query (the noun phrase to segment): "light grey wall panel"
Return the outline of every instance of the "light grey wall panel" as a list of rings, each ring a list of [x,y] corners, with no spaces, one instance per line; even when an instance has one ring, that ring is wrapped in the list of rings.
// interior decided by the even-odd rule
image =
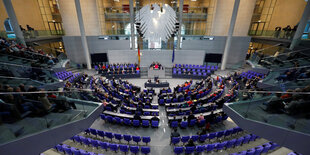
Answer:
[[[129,40],[109,40],[99,39],[98,36],[87,36],[88,47],[89,49],[90,54],[97,53],[107,53],[109,49],[110,50],[129,50],[130,48],[129,44]],[[68,58],[74,62],[79,63],[86,63],[85,57],[84,55],[80,36],[63,36],[63,39]]]
[[[175,55],[175,63],[188,64],[203,64],[205,53],[215,53],[222,54],[224,50],[226,40],[226,36],[215,36],[213,40],[183,40],[182,50],[176,50]],[[108,53],[108,59],[110,63],[119,63],[124,62],[137,63],[137,51],[130,51],[130,44],[129,40],[106,40],[100,39],[96,36],[87,36],[88,45],[90,53]],[[232,39],[232,43],[231,48],[229,53],[228,66],[229,67],[244,63],[245,56],[249,46],[250,37],[246,37],[234,36]],[[164,50],[160,51],[154,50],[141,50],[142,54],[141,59],[141,66],[147,66],[154,61],[157,61],[166,66],[172,66],[172,50]],[[64,36],[63,39],[64,43],[67,53],[68,57],[73,61],[77,63],[85,63],[84,56],[82,49],[81,42],[81,38],[78,36]]]
[[[143,66],[148,66],[153,62],[158,62],[165,66],[172,66],[172,50],[160,50],[162,51],[154,50],[141,50],[142,55],[141,56],[141,60],[140,65]],[[205,53],[203,50],[176,50],[175,53],[175,59],[174,63],[191,64],[199,64],[199,65],[203,64],[204,57]],[[121,63],[125,62],[132,63],[137,63],[138,61],[137,51],[125,50],[109,50],[108,54],[108,58],[110,63]]]
[[[214,40],[183,40],[183,42],[182,49],[189,50],[204,50],[206,54],[207,53],[210,53],[223,54],[225,46],[226,40],[226,36],[216,36],[215,35]],[[228,63],[228,68],[238,64],[242,64],[245,63],[245,59],[246,55],[249,45],[251,37],[245,36],[235,36],[232,38],[231,49],[229,50]]]

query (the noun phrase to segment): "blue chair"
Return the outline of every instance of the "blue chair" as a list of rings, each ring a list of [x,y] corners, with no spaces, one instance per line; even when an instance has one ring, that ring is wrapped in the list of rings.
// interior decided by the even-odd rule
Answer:
[[[81,137],[82,142],[86,145],[89,146],[90,142],[88,138],[83,137],[82,139]]]
[[[104,131],[98,130],[97,131],[99,136],[103,138],[104,138],[105,134]]]
[[[63,147],[65,153],[71,155],[72,153],[72,152],[71,148],[67,147]]]
[[[236,141],[236,139],[231,139],[233,140],[229,140],[226,145],[226,149],[228,149],[234,146],[234,145]]]
[[[90,155],[90,153],[84,150],[80,150],[80,154],[83,155]]]
[[[223,141],[225,142],[219,143],[215,146],[217,150],[218,151],[224,149],[225,145],[226,147],[227,141]]]
[[[123,123],[123,119],[119,118],[120,117],[116,117],[114,118],[116,123],[118,124],[122,124]]]
[[[186,121],[182,121],[180,125],[180,127],[184,129],[188,127],[188,122]]]
[[[96,136],[97,138],[97,130],[95,129],[89,128],[90,133]]]
[[[183,147],[175,147],[174,149],[174,153],[178,155],[183,153],[184,150]]]
[[[90,129],[89,128],[83,131],[85,132],[85,133],[89,135],[90,133]]]
[[[125,153],[126,154],[129,150],[129,146],[127,145],[119,145],[119,147],[120,151]]]
[[[104,120],[106,119],[106,116],[104,114],[100,114],[101,119]]]
[[[245,138],[241,137],[237,139],[234,145],[235,147],[241,145],[244,139]]]
[[[146,155],[147,154],[151,153],[150,152],[150,147],[142,146],[141,148],[141,152]]]
[[[216,133],[216,135],[217,139],[221,138],[224,134],[224,131],[220,131]]]
[[[92,146],[98,148],[99,144],[97,140],[92,140],[91,143]]]
[[[191,136],[183,136],[182,135],[181,140],[183,143],[183,145],[187,142],[189,141],[190,137]]]
[[[121,141],[123,138],[124,137],[120,134],[116,134],[116,132],[114,135],[115,139],[119,140],[120,143]]]
[[[80,150],[76,149],[78,148],[71,147],[72,154],[75,155],[80,155]]]
[[[204,119],[202,120],[200,120],[200,122],[198,124],[199,127],[202,127],[206,125],[206,120]]]
[[[172,145],[173,143],[174,145],[179,143],[180,141],[180,137],[172,137],[171,141]]]
[[[190,146],[192,147],[185,147],[185,154],[190,154],[194,152],[195,150],[195,146]]]
[[[160,99],[159,101],[159,105],[165,105],[164,100],[165,99]]]
[[[133,141],[137,143],[137,146],[138,144],[141,140],[141,137],[139,136],[132,136]]]
[[[199,137],[199,141],[202,142],[204,142],[208,137],[207,133],[206,135],[202,135]]]
[[[269,149],[270,151],[271,145],[270,143],[266,143],[264,144],[263,145],[264,149],[263,149],[262,153],[268,153]]]
[[[197,146],[196,147],[195,152],[199,154],[200,153],[201,153],[205,150],[204,147],[204,146],[199,145]]]
[[[133,125],[135,127],[139,127],[140,125],[140,121],[138,120],[133,120],[132,126]]]
[[[129,126],[130,124],[131,126],[131,120],[130,119],[124,118],[124,123],[123,121],[124,124]]]
[[[256,146],[258,147],[255,147],[255,155],[260,155],[262,152],[264,148],[265,147],[260,146]]]
[[[99,142],[99,144],[101,148],[106,150],[106,152],[109,147],[109,143],[107,142]]]
[[[224,133],[224,137],[226,137],[230,135],[232,133],[233,129],[227,129],[229,130],[225,130]]]
[[[117,152],[118,148],[118,145],[116,144],[110,144],[109,147],[110,145],[110,150],[113,151]]]
[[[148,120],[142,120],[142,126],[145,127],[149,127],[150,124]]]
[[[192,127],[196,125],[197,120],[195,119],[191,119],[193,120],[190,120],[189,126]]]
[[[142,142],[146,143],[146,146],[151,140],[151,138],[149,137],[142,137]]]
[[[151,123],[153,124],[151,124],[153,128],[158,128],[159,124],[159,121],[152,121]]]
[[[56,148],[58,152],[64,152],[65,154],[65,151],[62,146],[63,145],[58,144],[57,146],[56,144]]]
[[[209,139],[211,140],[215,138],[216,137],[216,133],[210,133],[208,136]]]
[[[137,154],[139,151],[139,146],[130,146],[130,151],[135,154]]]
[[[252,148],[248,150],[247,151],[246,155],[254,155],[256,151],[255,148]]]
[[[123,135],[124,140],[128,142],[128,145],[132,139],[132,136],[130,135]]]
[[[106,137],[111,139],[111,142],[114,137],[113,133],[109,132],[105,132],[105,135]]]
[[[207,144],[206,146],[205,144],[205,149],[207,152],[211,152],[214,148],[214,144]]]
[[[194,142],[196,142],[199,138],[199,136],[197,135],[192,135],[191,138],[193,141]]]
[[[244,138],[242,142],[242,144],[244,144],[249,143],[251,136],[252,135],[247,135],[245,136],[244,137]]]
[[[278,147],[280,146],[276,143],[272,142],[270,142],[271,146],[270,150],[274,150],[277,146]]]
[[[172,129],[173,128],[177,128],[178,126],[178,121],[172,121],[171,124]]]

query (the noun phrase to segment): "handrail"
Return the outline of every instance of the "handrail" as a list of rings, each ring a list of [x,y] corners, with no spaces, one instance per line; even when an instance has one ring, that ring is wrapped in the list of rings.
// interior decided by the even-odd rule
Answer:
[[[271,48],[281,45],[281,43],[274,45],[269,47],[260,49],[255,52],[258,52]]]
[[[33,61],[33,62],[37,60],[35,60],[29,59],[21,57],[13,56],[15,55],[10,55],[2,53],[0,53],[2,55],[13,57],[20,59],[31,61]]]
[[[301,52],[299,51],[309,50],[310,48],[305,48],[307,49],[302,49],[295,51],[288,52],[279,54],[278,56],[285,55],[292,53]],[[264,57],[264,59],[267,58],[271,58],[275,56],[266,56],[268,57]]]
[[[34,67],[22,65],[8,63],[2,62],[0,62],[0,64],[12,66],[24,67],[28,68],[32,68],[44,70],[53,71],[52,69],[41,68],[39,67]]]
[[[26,78],[14,77],[0,76],[0,78],[5,79],[11,79],[24,80],[29,80],[36,83],[43,85],[45,84],[45,83],[35,80],[34,80],[30,78]]]
[[[307,66],[293,67],[280,69],[271,69],[270,71],[284,70],[297,69],[303,68],[307,68],[310,67],[310,65],[307,65]]]

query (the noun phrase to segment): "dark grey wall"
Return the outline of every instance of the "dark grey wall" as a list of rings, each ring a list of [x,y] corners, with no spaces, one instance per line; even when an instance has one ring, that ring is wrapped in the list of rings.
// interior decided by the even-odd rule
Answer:
[[[182,50],[176,52],[175,59],[175,63],[202,64],[204,60],[204,53],[223,53],[225,45],[226,40],[226,36],[214,36],[214,40],[183,40]],[[130,51],[129,40],[106,40],[100,39],[96,36],[87,36],[87,40],[90,53],[108,53],[109,50],[108,58],[110,63],[117,62],[137,62],[137,53]],[[244,37],[238,36],[234,36],[232,39],[231,49],[229,50],[228,68],[237,64],[243,63],[248,49],[251,38],[246,36]],[[63,39],[64,43],[67,53],[68,57],[75,62],[80,63],[85,63],[84,56],[82,49],[81,38],[77,36],[64,36]],[[154,61],[158,61],[165,65],[170,65],[171,63],[172,50],[155,51],[151,50],[150,51],[146,50],[147,51],[142,51],[141,64],[144,65],[149,65],[149,63]],[[117,53],[111,53],[113,52],[119,52]]]

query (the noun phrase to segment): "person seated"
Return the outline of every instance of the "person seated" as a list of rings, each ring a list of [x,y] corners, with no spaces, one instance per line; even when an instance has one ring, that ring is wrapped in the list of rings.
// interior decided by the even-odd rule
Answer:
[[[172,133],[171,134],[171,139],[174,137],[180,137],[180,134],[178,133],[177,128],[174,128]]]
[[[193,114],[193,112],[190,112],[190,115],[188,117],[188,122],[189,122],[194,119],[196,119],[196,118]]]
[[[188,147],[192,147],[195,146],[193,139],[190,139],[186,145],[184,146]]]
[[[153,118],[152,116],[151,121],[159,121],[159,118],[155,115],[157,114],[153,113]]]
[[[139,112],[136,112],[133,118],[135,120],[139,120],[140,123],[141,121],[141,116],[137,113]]]
[[[201,120],[204,120],[204,115],[203,117],[202,112],[197,118],[198,123],[200,123]]]

